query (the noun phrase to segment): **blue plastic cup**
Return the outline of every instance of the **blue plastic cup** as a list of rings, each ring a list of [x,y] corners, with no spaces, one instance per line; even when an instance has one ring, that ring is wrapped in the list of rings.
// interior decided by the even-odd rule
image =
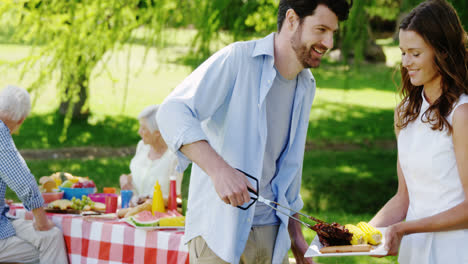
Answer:
[[[132,197],[133,193],[133,191],[131,190],[121,190],[120,195],[121,193],[121,207],[123,208],[127,208]]]

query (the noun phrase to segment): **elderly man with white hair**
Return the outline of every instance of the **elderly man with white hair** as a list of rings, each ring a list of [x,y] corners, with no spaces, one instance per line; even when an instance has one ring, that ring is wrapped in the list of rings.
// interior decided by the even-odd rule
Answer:
[[[176,185],[177,195],[180,196],[181,183],[183,174],[176,171],[177,162],[177,157],[167,146],[161,135],[156,119],[156,115],[159,107],[158,105],[151,105],[142,110],[138,117],[140,125],[138,132],[142,139],[138,143],[135,155],[131,161],[130,166],[131,175],[121,175],[120,180],[121,189],[129,189],[134,191],[137,195],[134,195],[133,204],[137,203],[139,197],[140,202],[146,198],[152,197],[156,180],[160,185],[164,200],[167,202],[169,194],[170,176],[176,176]]]
[[[11,136],[18,130],[29,113],[31,108],[30,98],[28,92],[20,87],[8,86],[0,92],[0,263],[8,262],[61,263],[68,263],[64,241],[62,233],[47,217],[43,208],[44,202],[34,177],[18,151]],[[18,219],[9,219],[6,215],[9,209],[5,202],[5,195],[7,186],[15,192],[27,210],[31,210],[34,216],[34,221]]]

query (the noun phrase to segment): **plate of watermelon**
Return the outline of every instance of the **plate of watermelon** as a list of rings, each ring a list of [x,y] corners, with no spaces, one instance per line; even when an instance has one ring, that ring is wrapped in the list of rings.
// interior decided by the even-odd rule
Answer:
[[[135,215],[123,219],[124,222],[138,229],[149,231],[151,230],[168,229],[173,229],[184,230],[185,222],[185,217],[179,213],[175,211],[169,211],[165,213],[155,212],[155,216],[149,211],[143,211]]]

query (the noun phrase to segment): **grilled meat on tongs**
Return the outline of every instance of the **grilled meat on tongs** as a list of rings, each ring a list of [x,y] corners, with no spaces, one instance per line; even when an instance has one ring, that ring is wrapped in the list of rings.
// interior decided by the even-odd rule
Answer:
[[[274,210],[286,215],[290,218],[295,220],[315,231],[319,237],[319,239],[323,246],[351,245],[350,241],[354,235],[347,229],[343,226],[336,223],[331,224],[323,221],[312,216],[307,215],[282,205],[276,202],[266,199],[259,195],[258,190],[258,180],[243,171],[239,170],[247,176],[255,181],[257,185],[257,191],[248,188],[249,192],[255,195],[250,197],[252,201],[247,207],[238,206],[241,210],[246,210],[257,201],[265,204]],[[278,209],[279,206],[285,209],[299,214],[317,223],[313,226],[304,222],[297,218],[283,211]]]

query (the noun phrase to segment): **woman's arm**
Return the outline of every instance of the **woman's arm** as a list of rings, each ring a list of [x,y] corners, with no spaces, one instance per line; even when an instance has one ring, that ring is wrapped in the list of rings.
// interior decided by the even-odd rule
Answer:
[[[468,137],[465,135],[468,135],[468,104],[464,104],[456,109],[453,118],[453,133],[452,135],[456,160],[460,179],[465,195],[465,200],[453,208],[432,216],[416,220],[398,223],[390,227],[390,232],[395,234],[390,239],[388,245],[390,249],[389,254],[396,255],[402,236],[408,234],[426,232],[434,232],[455,230],[468,228]]]
[[[400,165],[399,160],[397,163],[398,187],[397,192],[373,218],[369,223],[371,225],[377,227],[386,227],[404,220],[406,216],[409,204],[409,198],[406,183]]]
[[[406,215],[409,203],[409,199],[408,192],[405,179],[398,158],[397,159],[397,164],[398,186],[397,192],[373,218],[369,223],[373,226],[380,227],[385,227],[396,223],[402,221],[406,218]],[[394,129],[397,140],[400,130],[397,126],[398,116],[397,107],[394,113]]]

